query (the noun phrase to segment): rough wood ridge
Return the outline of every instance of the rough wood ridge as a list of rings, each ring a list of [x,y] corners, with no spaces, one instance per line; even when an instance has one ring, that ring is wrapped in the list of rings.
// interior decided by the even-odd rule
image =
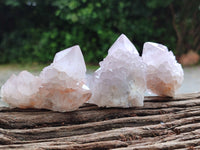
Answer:
[[[175,149],[180,150],[187,149],[189,150],[200,149],[200,93],[193,94],[179,95],[174,98],[154,97],[146,97],[145,100],[144,107],[124,109],[120,108],[99,108],[94,105],[87,104],[83,106],[78,110],[73,112],[63,113],[56,112],[45,110],[38,110],[30,109],[26,110],[18,109],[0,108],[0,149],[68,149],[73,150],[77,149],[81,150],[90,149],[115,149],[124,150],[129,149],[136,150],[156,150]]]

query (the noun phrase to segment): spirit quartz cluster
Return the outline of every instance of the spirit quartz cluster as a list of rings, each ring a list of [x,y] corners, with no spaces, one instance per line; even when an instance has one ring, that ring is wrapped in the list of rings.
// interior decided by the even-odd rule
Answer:
[[[108,55],[100,64],[100,68],[96,71],[94,73],[92,77],[90,77],[89,87],[90,87],[92,92],[92,96],[89,102],[97,104],[98,106],[115,107],[124,107],[143,106],[144,93],[146,88],[145,76],[145,72],[146,68],[144,63],[138,52],[135,47],[131,42],[126,36],[122,34],[116,41],[108,51]]]
[[[171,51],[170,50],[169,52],[167,47],[163,45],[151,42],[147,42],[144,44],[142,57],[147,66],[146,75],[146,80],[147,88],[154,93],[160,96],[169,96],[171,97],[175,95],[175,91],[180,87],[183,81],[183,74],[184,76],[183,70],[180,64],[176,61],[175,57]]]
[[[140,57],[138,52],[135,47],[127,37],[122,34],[110,48],[107,56],[100,64],[100,68],[87,78],[88,85],[87,87],[85,79],[86,73],[86,68],[83,56],[78,45],[72,47],[57,53],[54,58],[53,63],[43,69],[39,76],[35,76],[26,71],[22,71],[18,76],[14,75],[10,77],[1,89],[1,96],[4,102],[8,103],[10,107],[29,108],[43,108],[63,112],[76,110],[85,102],[93,103],[99,106],[112,107],[126,107],[143,106],[144,95],[146,88],[158,95],[165,96],[174,96],[175,92],[180,86],[183,80],[183,71],[181,65],[178,64],[173,53],[168,51],[167,47],[157,43],[147,42],[144,45],[142,57]]]

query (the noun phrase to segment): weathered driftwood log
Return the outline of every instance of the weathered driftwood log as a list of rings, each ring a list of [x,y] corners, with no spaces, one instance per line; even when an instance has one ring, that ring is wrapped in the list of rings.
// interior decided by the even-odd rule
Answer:
[[[62,113],[45,110],[25,109],[18,109],[0,108],[0,149],[123,149],[143,150],[148,149],[156,150],[159,149],[200,149],[200,93],[192,94],[179,95],[175,98],[157,97],[145,97],[144,107],[124,109],[120,108],[99,108],[94,105],[86,104],[76,111],[72,112]]]

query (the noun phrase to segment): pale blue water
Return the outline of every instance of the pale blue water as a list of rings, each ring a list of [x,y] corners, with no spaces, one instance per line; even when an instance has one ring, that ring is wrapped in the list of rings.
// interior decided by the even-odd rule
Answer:
[[[184,80],[182,85],[178,91],[176,92],[180,94],[183,93],[193,93],[200,92],[200,66],[196,66],[198,67],[190,67],[184,68]]]

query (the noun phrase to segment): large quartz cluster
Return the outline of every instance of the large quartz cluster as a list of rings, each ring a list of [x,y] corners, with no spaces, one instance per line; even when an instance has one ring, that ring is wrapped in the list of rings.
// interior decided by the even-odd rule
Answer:
[[[56,111],[60,111],[62,112],[75,110],[84,103],[91,97],[91,93],[89,89],[85,84],[85,78],[86,68],[84,60],[79,46],[76,46],[69,48],[60,52],[56,54],[53,62],[49,67],[44,68],[39,77],[35,77],[30,73],[26,71],[22,71],[18,76],[14,75],[2,86],[1,91],[1,96],[3,100],[8,103],[11,107],[28,108],[41,108],[50,109]]]
[[[143,106],[144,93],[146,88],[145,77],[145,71],[146,69],[144,64],[135,47],[129,40],[126,36],[122,34],[116,41],[109,50],[106,58],[100,63],[100,67],[93,75],[89,77],[89,86],[92,92],[92,96],[88,103],[94,103],[99,106],[114,107],[124,107]]]
[[[171,51],[170,50],[169,52],[167,47],[163,45],[151,42],[147,42],[144,44],[142,57],[147,66],[146,77],[147,84],[147,88],[151,90],[154,93],[161,96],[174,96],[175,92],[181,85],[183,81],[183,70],[180,64],[176,61],[175,57]]]

